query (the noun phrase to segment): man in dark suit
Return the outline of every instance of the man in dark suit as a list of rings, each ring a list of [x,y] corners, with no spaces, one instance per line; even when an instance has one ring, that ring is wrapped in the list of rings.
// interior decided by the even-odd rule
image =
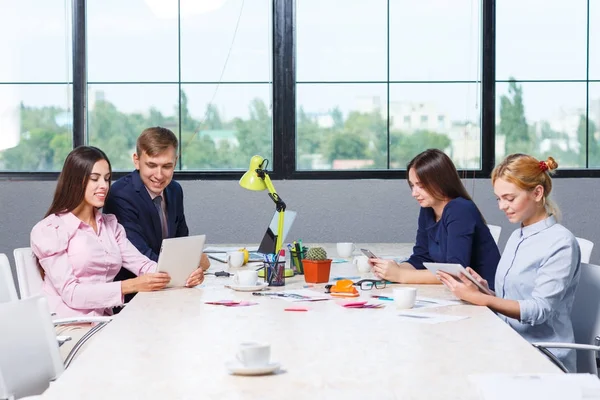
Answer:
[[[163,238],[181,237],[189,235],[184,213],[183,192],[180,184],[172,180],[177,159],[178,140],[173,132],[164,127],[152,127],[144,130],[137,140],[136,149],[133,159],[136,170],[113,183],[106,199],[103,212],[109,214],[114,214],[125,229],[128,238],[141,253],[157,262]],[[131,278],[131,272],[123,268],[114,280],[123,280]],[[200,265],[205,271],[211,265],[204,253]]]

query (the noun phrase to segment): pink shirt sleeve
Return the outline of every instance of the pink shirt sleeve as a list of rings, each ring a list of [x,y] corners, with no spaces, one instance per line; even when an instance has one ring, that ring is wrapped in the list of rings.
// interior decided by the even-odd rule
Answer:
[[[151,260],[140,252],[128,239],[124,227],[118,223],[116,217],[111,214],[104,215],[107,226],[114,232],[115,238],[120,250],[123,264],[121,265],[138,276],[148,273],[156,272],[157,268],[157,263]]]
[[[67,229],[57,216],[45,218],[34,227],[31,233],[31,247],[45,272],[45,279],[48,279],[67,306],[73,309],[92,309],[105,308],[122,305],[123,301],[121,290],[121,282],[113,282],[83,283],[79,281],[74,272],[67,253],[69,241],[69,234]]]

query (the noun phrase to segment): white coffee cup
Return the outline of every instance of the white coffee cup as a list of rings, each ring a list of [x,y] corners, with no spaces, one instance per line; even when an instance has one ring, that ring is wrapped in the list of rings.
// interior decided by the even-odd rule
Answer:
[[[416,296],[417,292],[416,288],[412,287],[402,287],[398,288],[394,288],[393,293],[394,303],[398,309],[409,309],[414,307],[416,300]]]
[[[337,252],[340,257],[345,258],[351,257],[353,252],[355,248],[354,244],[349,242],[340,242],[342,243],[337,243],[336,248],[337,246]]]
[[[358,271],[362,273],[370,272],[371,270],[371,266],[366,256],[356,256],[353,260],[353,265],[354,263],[357,267]]]
[[[240,251],[232,251],[227,253],[227,260],[229,267],[236,268],[241,267],[244,263],[244,253]]]
[[[244,270],[236,273],[233,280],[236,285],[243,286],[253,286],[257,284],[258,272],[254,270]]]
[[[270,360],[270,345],[266,343],[250,342],[245,342],[240,344],[236,355],[237,360],[244,366],[249,368],[256,367],[261,367],[269,364]]]

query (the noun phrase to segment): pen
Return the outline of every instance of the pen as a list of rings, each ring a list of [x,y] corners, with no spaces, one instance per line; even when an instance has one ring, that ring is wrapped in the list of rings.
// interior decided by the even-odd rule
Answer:
[[[372,295],[373,298],[378,298],[376,299],[382,300],[393,301],[394,299],[390,297],[376,295]]]

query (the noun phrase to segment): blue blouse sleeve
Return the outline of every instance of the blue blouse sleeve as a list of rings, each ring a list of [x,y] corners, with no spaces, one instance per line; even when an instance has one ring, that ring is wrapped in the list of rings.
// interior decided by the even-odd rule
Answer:
[[[421,207],[418,222],[418,227],[415,245],[413,249],[413,253],[410,258],[405,262],[407,262],[417,269],[425,269],[422,262],[431,262],[432,260],[430,257],[428,248],[429,246],[429,241],[427,232],[426,228],[427,224],[427,217],[426,212],[428,211]]]
[[[475,206],[470,203],[450,202],[444,211],[443,220],[447,232],[446,243],[446,254],[448,263],[459,263],[465,267],[470,266],[476,224],[478,215],[474,214],[478,212]]]

